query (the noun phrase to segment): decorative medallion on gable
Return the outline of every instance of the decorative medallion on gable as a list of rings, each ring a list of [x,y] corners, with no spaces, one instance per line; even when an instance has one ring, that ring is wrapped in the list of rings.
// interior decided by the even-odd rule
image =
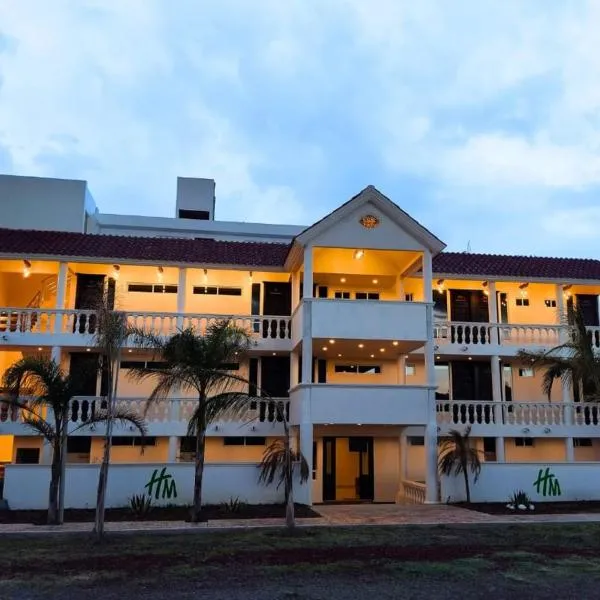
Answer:
[[[368,214],[363,216],[359,219],[359,223],[366,229],[373,229],[377,227],[380,223],[380,219],[374,215]]]

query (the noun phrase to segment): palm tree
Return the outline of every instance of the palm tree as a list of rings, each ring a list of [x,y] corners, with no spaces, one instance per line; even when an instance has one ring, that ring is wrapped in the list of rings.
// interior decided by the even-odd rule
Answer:
[[[56,362],[50,359],[35,357],[25,357],[8,368],[3,377],[3,384],[8,390],[11,404],[24,411],[23,423],[41,435],[52,446],[51,475],[49,489],[48,524],[60,524],[62,520],[62,501],[60,489],[64,489],[64,467],[66,459],[67,435],[98,422],[105,422],[108,418],[104,411],[96,412],[89,417],[86,422],[69,430],[69,404],[73,396],[77,395],[79,380],[64,373]],[[143,423],[136,415],[123,411],[117,411],[112,417],[132,424],[144,431]],[[31,397],[26,400],[21,399],[20,394],[25,389]]]
[[[454,429],[449,431],[449,437],[443,440],[441,444],[440,453],[438,461],[438,467],[440,474],[447,476],[457,476],[462,474],[464,478],[467,504],[471,502],[469,478],[469,471],[473,474],[475,483],[481,471],[481,462],[479,456],[480,452],[470,444],[470,434],[471,428],[469,425],[463,433]]]
[[[202,484],[205,456],[205,442],[206,430],[210,423],[225,415],[231,417],[243,415],[250,408],[250,395],[234,389],[242,385],[250,385],[250,381],[227,370],[227,363],[238,362],[249,348],[250,337],[246,330],[233,325],[228,319],[213,322],[202,336],[193,328],[187,328],[168,338],[140,333],[136,337],[138,345],[154,349],[156,359],[162,362],[161,368],[140,367],[131,370],[130,375],[134,381],[154,380],[156,384],[148,399],[148,404],[165,399],[175,392],[183,391],[194,392],[197,397],[197,404],[188,424],[188,435],[196,437],[195,472],[193,502],[191,517],[192,522],[201,521]]]
[[[259,483],[266,485],[271,485],[276,482],[276,490],[284,484],[286,512],[286,525],[289,530],[293,530],[295,526],[293,487],[294,465],[299,465],[300,482],[304,483],[308,481],[310,474],[307,460],[301,452],[293,449],[290,442],[289,428],[284,417],[283,421],[285,430],[284,439],[275,439],[265,450],[260,464]]]
[[[113,310],[114,298],[110,298],[106,292],[98,303],[96,314],[97,319],[94,336],[95,347],[99,350],[101,358],[100,369],[106,383],[106,428],[104,440],[103,456],[99,472],[94,532],[100,541],[104,535],[105,501],[114,423],[122,412],[115,407],[117,393],[121,351],[130,336],[135,335],[138,331],[128,326],[126,313]],[[134,422],[143,435],[146,433]],[[137,416],[138,423],[142,417]]]
[[[575,400],[580,401],[591,401],[600,399],[600,356],[594,351],[589,334],[586,328],[584,316],[581,310],[570,308],[567,315],[566,325],[569,331],[567,341],[545,352],[533,352],[522,350],[517,354],[523,361],[529,361],[534,368],[543,368],[542,390],[547,396],[550,402],[552,386],[555,380],[560,380],[567,386],[573,388]]]

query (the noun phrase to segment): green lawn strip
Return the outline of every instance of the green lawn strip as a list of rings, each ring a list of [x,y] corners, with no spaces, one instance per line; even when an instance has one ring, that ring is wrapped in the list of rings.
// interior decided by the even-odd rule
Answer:
[[[571,568],[569,552],[591,554],[600,550],[600,524],[482,525],[464,525],[417,527],[380,526],[333,528],[301,528],[295,536],[287,535],[284,529],[256,529],[237,531],[199,531],[192,534],[137,535],[111,535],[105,544],[95,544],[90,535],[51,535],[31,537],[7,537],[0,540],[0,575],[14,571],[17,578],[31,566],[31,577],[58,575],[66,568],[68,576],[105,569],[115,574],[134,559],[149,566],[142,571],[189,569],[218,569],[245,557],[260,555],[274,556],[279,549],[288,556],[296,550],[303,559],[295,562],[289,559],[277,569],[298,568],[298,562],[314,564],[310,559],[310,550],[330,549],[333,560],[324,560],[324,569],[343,568],[348,559],[335,560],[335,548],[358,547],[375,550],[379,547],[406,547],[415,549],[448,547],[448,560],[435,561],[433,567],[424,564],[427,560],[389,561],[400,568],[423,570],[431,568],[441,573],[448,565],[464,559],[466,566],[493,562],[502,569],[518,574],[534,565],[556,563],[556,567],[563,570]],[[536,550],[546,553],[556,547],[566,555],[551,559],[537,557]],[[594,556],[581,556],[576,559],[585,562],[587,573],[596,573]],[[367,551],[364,561],[371,560]],[[256,564],[254,568],[271,567]],[[419,567],[411,567],[412,561]]]

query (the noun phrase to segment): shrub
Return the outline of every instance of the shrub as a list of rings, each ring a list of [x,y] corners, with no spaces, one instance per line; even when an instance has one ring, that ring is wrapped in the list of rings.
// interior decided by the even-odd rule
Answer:
[[[245,508],[246,504],[237,497],[232,497],[227,501],[221,503],[221,508],[224,513],[233,514],[239,513]]]
[[[146,517],[152,508],[152,501],[150,497],[145,494],[140,494],[138,495],[133,495],[129,500],[129,506],[130,510],[135,516],[135,517],[140,519]]]
[[[516,490],[509,499],[507,506],[510,510],[533,510],[534,506],[532,503],[530,498],[527,493],[523,490]]]

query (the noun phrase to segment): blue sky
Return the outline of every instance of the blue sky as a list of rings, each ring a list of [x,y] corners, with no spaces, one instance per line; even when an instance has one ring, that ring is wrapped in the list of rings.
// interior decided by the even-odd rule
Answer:
[[[86,179],[101,211],[172,216],[177,175],[215,178],[217,186],[217,215],[219,219],[310,224],[367,185],[372,183],[446,242],[450,249],[548,255],[600,257],[600,2],[592,0],[418,0],[180,0],[173,2],[154,0],[0,0],[0,172]]]

